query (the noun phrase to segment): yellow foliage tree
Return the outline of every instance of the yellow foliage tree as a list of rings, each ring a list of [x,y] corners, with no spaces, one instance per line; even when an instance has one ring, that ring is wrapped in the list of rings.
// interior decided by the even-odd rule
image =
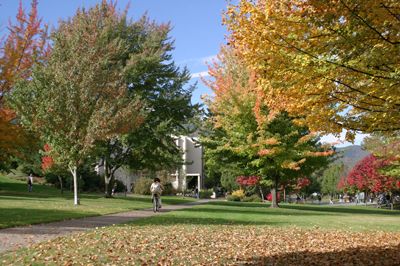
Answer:
[[[349,130],[348,139],[352,139],[356,131],[370,132],[381,131],[391,132],[400,129],[400,21],[399,13],[400,2],[393,0],[308,0],[241,0],[237,5],[231,4],[226,13],[225,22],[231,33],[229,43],[257,75],[265,103],[274,111],[286,110],[298,118],[298,122],[305,123],[314,131],[330,133],[340,133],[344,127]]]

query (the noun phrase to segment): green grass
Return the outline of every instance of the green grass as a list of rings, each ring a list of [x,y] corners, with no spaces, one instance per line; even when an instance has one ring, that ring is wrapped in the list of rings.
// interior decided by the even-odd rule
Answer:
[[[275,227],[279,227],[292,226],[306,228],[339,229],[343,229],[355,231],[377,230],[388,231],[400,231],[400,211],[393,211],[361,206],[341,206],[337,207],[331,206],[309,205],[281,204],[281,208],[276,209],[268,208],[269,205],[262,203],[214,202],[202,205],[187,209],[176,211],[162,215],[135,221],[132,225],[174,225],[181,224],[204,225],[214,224],[215,225],[265,225]]]
[[[73,206],[73,194],[67,191],[61,196],[60,191],[50,186],[44,185],[34,184],[32,193],[28,193],[26,182],[12,178],[0,176],[0,228],[4,228],[38,223],[93,216],[121,212],[138,209],[150,208],[152,206],[150,198],[145,196],[130,196],[126,197],[122,196],[109,199],[104,198],[102,194],[80,194],[80,206]],[[171,197],[163,196],[163,204],[178,204],[193,201],[193,199],[187,198]]]
[[[189,209],[159,214],[127,224],[106,227],[58,238],[12,252],[0,254],[0,262],[6,265],[51,265],[56,264],[61,265],[73,263],[79,265],[93,264],[128,265],[309,265],[318,260],[325,265],[397,265],[400,258],[399,252],[400,236],[400,212],[359,206],[353,207],[345,206],[341,207],[309,205],[283,205],[278,209],[272,209],[261,203],[213,202],[207,204],[195,206]]]

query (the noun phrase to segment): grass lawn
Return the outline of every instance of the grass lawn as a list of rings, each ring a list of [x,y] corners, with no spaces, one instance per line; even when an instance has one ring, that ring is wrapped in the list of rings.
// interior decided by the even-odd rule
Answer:
[[[0,256],[0,261],[4,264],[18,264],[95,265],[222,265],[396,265],[400,260],[400,212],[362,207],[345,207],[298,205],[284,205],[279,209],[269,209],[265,204],[253,203],[214,202],[189,209],[160,214],[125,225],[119,225],[90,231],[59,238],[11,253]]]
[[[394,211],[362,206],[340,206],[289,204],[280,204],[281,208],[275,209],[268,208],[265,203],[214,202],[211,203],[173,212],[160,216],[156,216],[134,222],[137,225],[168,225],[185,224],[206,225],[210,224],[221,225],[265,225],[273,227],[279,227],[294,226],[304,228],[339,229],[343,229],[355,231],[400,231],[400,211]]]
[[[34,184],[32,193],[27,192],[27,186],[26,182],[3,176],[0,176],[0,228],[4,228],[23,225],[54,221],[113,213],[139,209],[149,208],[152,206],[150,198],[145,196],[122,196],[109,199],[104,198],[102,194],[80,194],[80,206],[73,206],[73,194],[70,192],[65,192],[61,196],[60,191],[50,186]],[[163,204],[177,204],[195,200],[188,198],[171,197],[163,196]]]

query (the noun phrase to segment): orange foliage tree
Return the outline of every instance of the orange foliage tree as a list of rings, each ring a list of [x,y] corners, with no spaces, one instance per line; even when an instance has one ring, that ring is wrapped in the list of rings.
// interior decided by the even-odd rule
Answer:
[[[310,131],[307,127],[294,124],[292,119],[285,111],[271,115],[270,108],[265,103],[257,85],[257,75],[246,68],[241,60],[234,53],[232,49],[223,48],[219,58],[221,62],[211,66],[209,70],[212,79],[204,82],[213,90],[215,97],[208,99],[208,104],[211,114],[211,120],[214,127],[223,131],[222,136],[213,136],[205,137],[205,143],[211,144],[209,149],[214,150],[217,154],[230,153],[236,155],[231,157],[244,161],[243,167],[249,174],[261,176],[263,180],[270,180],[273,184],[271,190],[273,198],[272,206],[277,207],[276,192],[282,181],[295,179],[299,177],[309,175],[315,170],[327,163],[327,157],[334,152],[318,143],[318,136]],[[223,161],[219,157],[215,160]]]
[[[343,128],[349,129],[347,139],[351,140],[358,130],[366,132],[384,131],[391,132],[400,129],[400,36],[399,1],[387,0],[330,0],[326,1],[314,0],[307,1],[299,0],[242,0],[235,4],[231,4],[226,12],[225,21],[231,33],[229,43],[259,77],[258,82],[267,105],[272,109],[278,111],[285,110],[296,116],[298,121],[307,124],[312,130],[339,134]]]
[[[9,159],[14,156],[23,156],[21,149],[25,146],[32,146],[32,136],[26,132],[16,123],[14,112],[7,107],[4,98],[13,88],[16,81],[20,79],[30,79],[32,66],[37,62],[43,62],[46,58],[50,50],[47,40],[47,32],[46,28],[38,17],[37,8],[38,4],[37,0],[32,0],[30,14],[25,13],[22,6],[22,2],[20,1],[15,24],[9,23],[8,30],[8,35],[2,37],[0,44],[0,169],[7,169]]]

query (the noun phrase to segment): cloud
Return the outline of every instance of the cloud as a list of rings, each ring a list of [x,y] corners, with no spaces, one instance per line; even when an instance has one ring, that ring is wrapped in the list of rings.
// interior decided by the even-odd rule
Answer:
[[[321,138],[321,142],[326,143],[331,143],[335,145],[333,146],[339,147],[343,147],[351,145],[360,145],[365,137],[369,136],[369,134],[365,134],[359,133],[356,134],[354,144],[349,142],[345,141],[345,136],[346,132],[344,129],[341,133],[339,138],[331,134],[326,135]]]
[[[218,60],[218,56],[216,55],[212,55],[210,56],[209,56],[201,58],[201,62],[204,64],[211,63]]]
[[[210,76],[208,72],[209,71],[201,71],[203,72],[199,72],[191,74],[191,79],[203,77],[207,77]]]
[[[178,65],[186,65],[190,67],[197,67],[206,65],[207,63],[211,63],[216,60],[217,60],[217,55],[211,55],[207,56],[198,58],[192,58],[184,60],[177,62]]]

